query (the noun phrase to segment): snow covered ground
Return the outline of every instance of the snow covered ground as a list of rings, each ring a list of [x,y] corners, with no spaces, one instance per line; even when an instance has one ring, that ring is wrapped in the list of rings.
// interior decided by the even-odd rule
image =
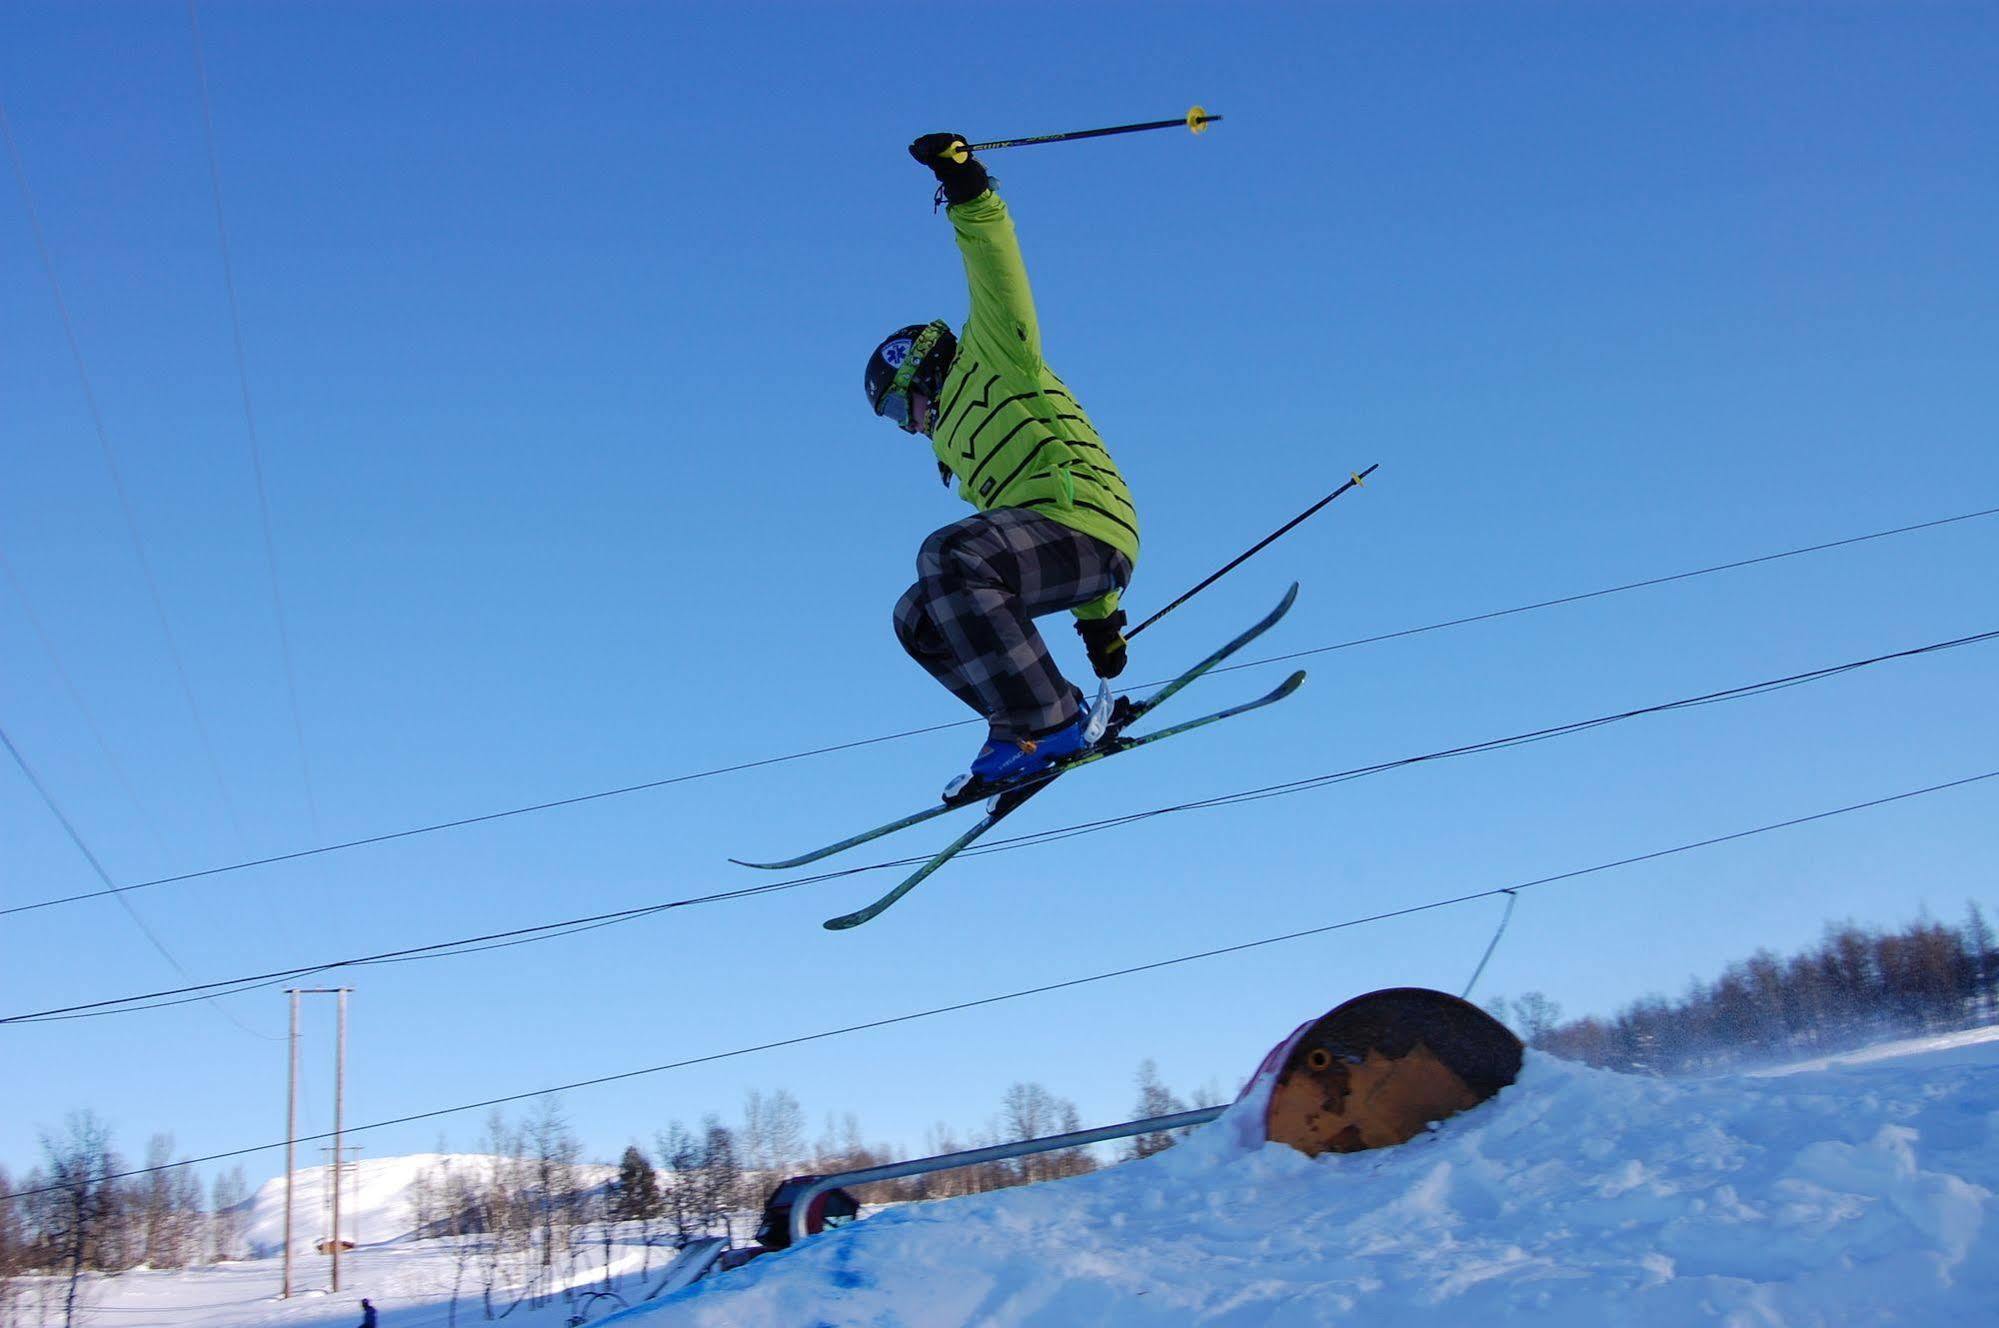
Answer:
[[[903,1208],[757,1263],[634,1316],[630,1322],[724,1328],[770,1325],[1381,1325],[1920,1324],[1999,1322],[1999,1235],[1991,1227],[1999,1173],[1999,1042],[1960,1040],[1907,1055],[1785,1076],[1671,1082],[1616,1075],[1532,1054],[1519,1082],[1490,1103],[1399,1149],[1310,1160],[1282,1146],[1243,1147],[1225,1117],[1178,1148],[1142,1162],[1041,1187]]]
[[[1694,1081],[1659,1081],[1596,1071],[1531,1053],[1518,1085],[1401,1149],[1309,1160],[1282,1146],[1250,1146],[1227,1117],[1154,1159],[1027,1189],[900,1207],[618,1317],[595,1309],[589,1320],[659,1328],[1001,1325],[1544,1325],[1837,1325],[1999,1323],[1999,1029],[1877,1048],[1818,1067]],[[94,1290],[92,1323],[125,1325],[344,1325],[358,1322],[358,1295],[374,1297],[386,1328],[444,1325],[449,1244],[392,1242],[357,1249],[345,1266],[353,1292],[275,1301],[276,1260],[114,1279]],[[635,1297],[640,1250],[614,1253],[622,1293]],[[554,1305],[507,1320],[534,1328],[563,1323],[572,1308]],[[458,1322],[478,1323],[477,1305],[466,1303]]]
[[[1999,1043],[1999,1025],[1962,1031],[1881,1043],[1824,1057],[1751,1071],[1756,1076],[1785,1075],[1846,1065],[1862,1065],[1872,1062],[1921,1056],[1925,1065],[1935,1067],[1947,1062],[1973,1064],[1991,1057],[1999,1050],[1989,1044]]]
[[[342,1293],[327,1293],[327,1258],[317,1255],[298,1256],[292,1299],[279,1299],[281,1264],[276,1256],[171,1272],[136,1271],[92,1282],[77,1321],[88,1328],[256,1328],[276,1324],[289,1328],[348,1328],[361,1322],[360,1298],[369,1296],[380,1309],[382,1328],[444,1328],[450,1321],[449,1298],[457,1263],[451,1240],[361,1247],[342,1256]],[[633,1245],[614,1251],[613,1272],[626,1295],[655,1282],[672,1251],[653,1250],[650,1278],[640,1278],[642,1251]],[[502,1321],[510,1328],[558,1328],[575,1310],[558,1300],[537,1310],[523,1305]],[[455,1323],[466,1328],[482,1323],[475,1268],[467,1268]],[[8,1327],[33,1328],[62,1323],[59,1289],[47,1315],[38,1318],[34,1298],[17,1307]],[[578,1283],[597,1286],[604,1270],[593,1252]],[[591,1316],[593,1324],[608,1315],[602,1309]]]

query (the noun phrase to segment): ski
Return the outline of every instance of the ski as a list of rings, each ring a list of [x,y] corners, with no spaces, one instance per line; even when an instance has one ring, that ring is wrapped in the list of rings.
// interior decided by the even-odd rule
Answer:
[[[997,794],[987,814],[883,896],[858,911],[824,921],[823,926],[830,930],[847,930],[872,920],[992,829],[1019,806],[1069,770],[1274,704],[1295,692],[1307,676],[1301,669],[1263,696],[1135,738],[1113,738],[1036,778]]]
[[[1043,786],[1063,771],[1138,744],[1138,740],[1121,743],[1116,733],[1065,763],[1014,784],[990,785],[974,797],[945,801],[804,854],[784,860],[761,862],[729,859],[737,865],[766,870],[787,870],[816,862],[943,815],[986,797],[1003,797],[1022,788]],[[1160,705],[1275,626],[1293,606],[1300,587],[1294,581],[1278,605],[1255,624],[1170,681],[1151,696],[1131,706],[1127,714],[1117,721],[1119,735]],[[1280,698],[1274,693],[1258,705]],[[1302,674],[1286,685],[1294,687]]]

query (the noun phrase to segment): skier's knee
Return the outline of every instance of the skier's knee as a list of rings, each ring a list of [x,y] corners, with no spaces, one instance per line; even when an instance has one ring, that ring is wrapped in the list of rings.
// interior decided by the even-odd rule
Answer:
[[[988,550],[981,547],[974,531],[964,531],[942,541],[937,552],[936,580],[954,590],[965,588],[1006,587],[1006,578],[995,565]]]
[[[951,549],[955,548],[962,532],[957,524],[940,529],[927,536],[920,546],[916,561],[916,570],[919,584],[923,581],[940,575],[944,569]]]
[[[918,657],[933,652],[939,637],[927,610],[929,589],[925,582],[919,581],[907,589],[897,602],[893,611],[893,626],[896,637],[907,653]]]

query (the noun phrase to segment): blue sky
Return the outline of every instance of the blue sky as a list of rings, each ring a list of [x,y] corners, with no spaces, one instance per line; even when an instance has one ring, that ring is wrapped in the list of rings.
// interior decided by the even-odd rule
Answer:
[[[1146,526],[1132,608],[1144,614],[1369,462],[1378,476],[1141,639],[1133,672],[1160,678],[1304,584],[1271,649],[1300,649],[1999,504],[1995,13],[1988,5],[1008,6],[1003,18],[927,6],[203,6],[200,10],[237,290],[311,785],[293,732],[232,345],[187,16],[176,4],[0,7],[0,93],[122,477],[222,778],[212,773],[131,546],[24,207],[10,180],[0,221],[0,545],[17,584],[0,585],[0,721],[116,882],[136,881],[958,719],[887,630],[922,535],[961,514],[918,445],[867,414],[858,385],[867,350],[893,326],[965,311],[956,253],[903,144],[928,129],[997,138],[1215,110],[1219,127],[994,154],[1035,281],[1048,357],[1089,408],[1131,480]],[[818,926],[889,884],[881,872],[472,957],[355,972],[348,1118],[368,1121],[785,1038],[1515,882],[1999,767],[1990,645],[1571,738],[956,864],[875,925],[836,937]],[[1430,751],[1999,627],[1999,517],[1323,657],[1285,708],[1079,775],[1020,815],[1029,831]],[[756,884],[726,857],[787,854],[919,805],[976,745],[962,729],[133,895],[132,903],[190,974],[212,979]],[[1379,985],[1463,986],[1499,917],[1489,902],[963,1013],[568,1094],[563,1105],[594,1153],[777,1086],[910,1152],[933,1122],[976,1128],[1013,1080],[1038,1079],[1099,1123],[1128,1116],[1141,1057],[1181,1088],[1236,1080],[1296,1022]],[[1998,902],[1992,783],[1525,894],[1480,992],[1546,991],[1574,1014],[1681,986],[1756,948],[1809,944],[1828,918],[1886,924]],[[284,997],[266,992],[170,1010],[5,1029],[0,1161],[21,1170],[68,1108],[95,1107],[135,1155],[154,1129],[203,1154],[280,1137]],[[9,1014],[181,984],[128,915],[101,900],[6,918],[0,999]],[[12,763],[0,770],[0,905],[98,888],[89,866]],[[367,1135],[368,1156],[474,1141],[476,1113]],[[309,1124],[327,1125],[331,1050],[324,1009],[308,1025]],[[1183,714],[1277,681],[1270,667],[1189,692]]]

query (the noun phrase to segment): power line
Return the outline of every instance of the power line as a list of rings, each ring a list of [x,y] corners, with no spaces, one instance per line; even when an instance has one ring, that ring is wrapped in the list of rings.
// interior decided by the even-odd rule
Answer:
[[[42,1022],[157,1009],[206,998],[188,994],[233,995],[338,969],[408,961],[422,957],[441,958],[458,953],[470,953],[531,939],[546,939],[638,918],[700,901],[674,901],[542,925],[271,971],[166,990],[0,1018],[0,1024]],[[125,1009],[105,1009],[112,1006],[129,1006]],[[185,997],[179,1001],[158,998]]]
[[[1854,545],[1999,514],[1999,508],[1990,508],[1957,515],[1661,576],[1412,628],[1217,668],[1211,672],[1218,674],[1352,648],[1599,598]]]
[[[121,888],[130,891],[175,884],[456,829],[837,753],[980,723],[976,718],[946,722],[531,804],[131,883]],[[1507,608],[1217,668],[1216,674],[1267,665],[1538,610],[1992,516],[1999,515],[1999,506],[1596,590]],[[0,909],[0,917],[102,898],[104,891],[87,891]],[[1133,692],[1159,686],[1164,680],[1134,685]]]
[[[112,480],[121,513],[173,665],[223,805],[240,843],[245,836],[174,634],[163,601],[108,434],[26,176],[25,169],[4,108],[0,104],[0,138],[4,138],[40,258],[57,307],[103,457]]]
[[[1716,692],[1449,749],[1223,795],[1022,836],[988,847],[984,851],[1036,844],[1131,823],[1175,812],[1233,805],[1289,795],[1403,767],[1475,753],[1525,745],[1645,716],[1742,699],[1820,681],[1881,663],[1910,658],[1999,639],[1999,629]]]
[[[260,441],[252,403],[233,266],[225,216],[213,115],[200,30],[194,0],[187,0],[186,8],[190,26],[214,206],[241,399],[248,436],[267,569],[294,732],[312,831],[316,837],[321,833],[318,811],[304,735],[286,613],[281,592]]]
[[[4,547],[0,545],[0,578],[5,580],[14,593],[22,612],[50,665],[82,719],[105,762],[160,855],[165,857],[166,845],[158,827],[158,820],[140,797],[123,764],[113,751],[94,714],[57,649],[53,639],[43,623],[26,588],[16,575]]]
[[[1192,963],[1452,907],[1622,868],[1999,778],[1999,769],[1750,828],[1506,885],[1060,981],[714,1053],[528,1091],[414,1113],[347,1128],[346,1133],[370,1131],[572,1091],[931,1018]],[[118,1173],[104,1179],[115,1180],[236,1158],[286,1146],[279,1141]],[[55,1186],[14,1192],[15,1199],[53,1191]],[[331,1133],[303,1136],[299,1143],[331,1138]]]
[[[955,721],[778,756],[490,813],[260,858],[120,886],[125,892],[168,885],[362,847],[645,791],[886,742],[960,726],[968,721]],[[102,897],[107,891],[86,892],[0,909],[0,917]]]
[[[1517,890],[1510,888],[1503,891],[1506,903],[1499,923],[1460,995],[1460,999],[1468,999],[1497,949],[1510,924],[1517,901]]]
[[[102,864],[13,742],[4,727],[0,725],[0,741],[17,766],[98,877],[117,897],[120,903],[151,944],[177,973],[186,978],[193,977],[159,936],[115,886]],[[251,1028],[231,1012],[215,1003],[214,1009],[247,1035],[266,1040],[280,1040]]]
[[[925,861],[925,854],[752,886],[432,944],[254,974],[202,984],[1,1017],[0,1025],[101,1017],[167,1007],[217,994],[234,994],[334,969],[449,957],[541,941],[628,922],[675,909],[779,892],[825,881]],[[1013,837],[973,850],[978,853],[1013,851],[1180,812],[1228,806],[1295,794],[1405,767],[1543,741],[1637,718],[1748,698],[1838,676],[1875,665],[1999,639],[1998,630],[1606,715],[1286,782]]]

